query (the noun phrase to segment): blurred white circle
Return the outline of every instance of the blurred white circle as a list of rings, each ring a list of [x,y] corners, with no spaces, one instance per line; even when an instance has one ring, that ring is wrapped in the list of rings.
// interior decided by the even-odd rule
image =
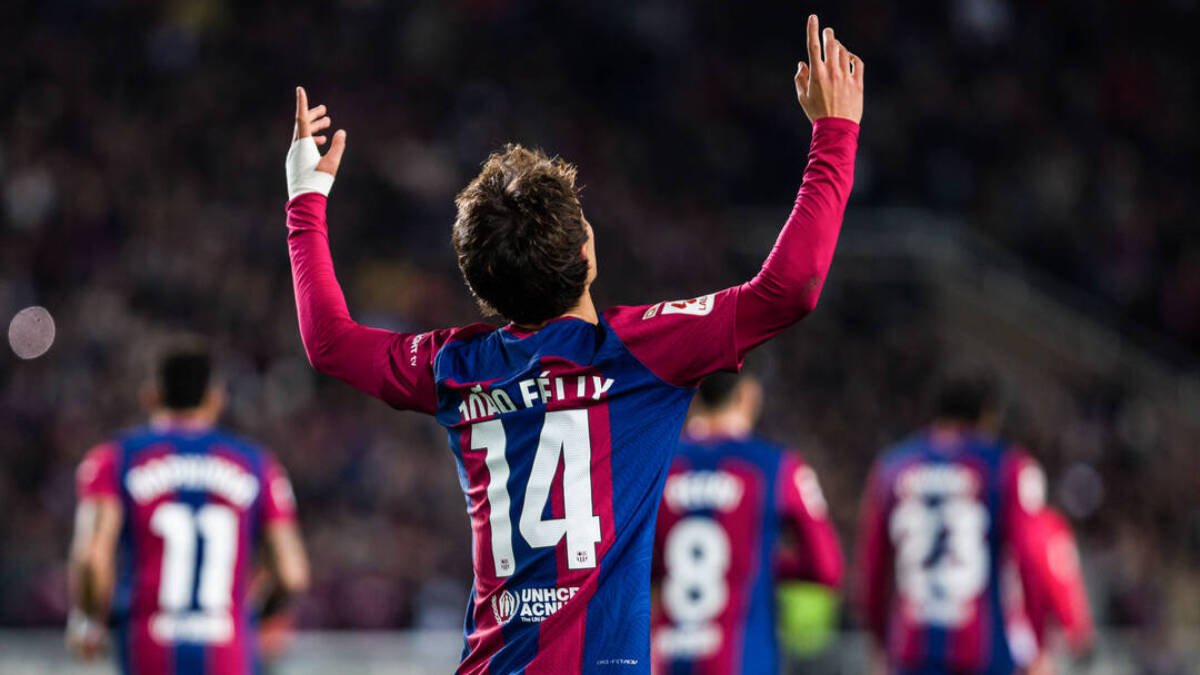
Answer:
[[[8,332],[9,343],[13,351],[19,358],[27,360],[36,358],[46,353],[53,343],[56,331],[54,321],[48,310],[40,306],[31,306],[19,311],[11,321]]]

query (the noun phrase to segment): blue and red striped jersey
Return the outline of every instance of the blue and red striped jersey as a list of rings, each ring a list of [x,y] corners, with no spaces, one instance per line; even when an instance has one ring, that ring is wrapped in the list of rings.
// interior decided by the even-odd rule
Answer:
[[[886,651],[893,673],[944,673],[957,672],[1011,674],[1015,670],[1014,645],[1007,628],[1030,614],[1030,602],[1045,592],[1039,561],[1039,549],[1027,534],[1034,531],[1045,501],[1045,478],[1040,468],[1024,451],[1002,441],[969,432],[939,430],[922,433],[886,452],[876,463],[864,499],[859,546],[863,609],[871,632]]]
[[[761,271],[748,282],[690,300],[609,309],[591,321],[564,315],[533,332],[480,324],[416,334],[368,328],[353,321],[335,274],[328,244],[327,198],[319,193],[299,194],[287,204],[288,240],[301,336],[314,367],[396,407],[431,414],[447,429],[472,525],[475,578],[467,613],[460,673],[502,675],[517,673],[648,673],[650,669],[650,566],[657,511],[667,470],[696,383],[717,370],[736,370],[745,354],[813,311],[829,269],[852,182],[858,125],[846,119],[824,118],[815,121],[809,162],[792,211]]]
[[[731,344],[698,339],[732,321],[733,297],[727,292],[690,301],[606,311],[598,326],[575,318],[558,319],[536,332],[476,326],[430,337],[437,396],[436,418],[448,431],[472,523],[476,576],[467,616],[461,673],[580,672],[645,672],[649,669],[650,565],[655,518],[669,460],[692,395],[691,380],[718,369],[736,369],[739,359]]]
[[[729,675],[779,672],[780,662],[776,633],[775,586],[780,580],[805,580],[836,587],[840,582],[843,565],[841,552],[815,472],[798,456],[769,441],[753,436],[742,438],[684,439],[679,446],[665,486],[656,535],[654,575],[659,594],[655,609],[652,648],[656,673],[675,675]]]
[[[117,580],[111,612],[116,653],[121,671],[128,675],[247,675],[256,672],[258,659],[254,622],[246,603],[255,547],[265,524],[295,518],[294,500],[287,476],[273,457],[250,442],[217,430],[151,426],[135,430],[88,452],[78,470],[77,489],[80,499],[114,499],[122,506],[122,527],[118,544]]]

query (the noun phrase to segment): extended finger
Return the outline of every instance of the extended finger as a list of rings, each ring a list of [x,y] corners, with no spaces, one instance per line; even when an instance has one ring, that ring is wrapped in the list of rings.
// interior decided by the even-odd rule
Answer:
[[[331,126],[332,122],[330,117],[326,116],[315,120],[309,126],[309,132],[314,133],[323,130]]]
[[[307,119],[311,122],[318,119],[326,114],[327,108],[323,103],[307,111]]]
[[[307,110],[307,98],[306,93],[303,87],[296,87],[296,116],[295,123],[296,129],[294,134],[295,138],[302,138],[310,135],[309,128],[309,121],[306,114]]]
[[[814,14],[809,16],[807,26],[807,32],[808,54],[809,58],[808,63],[814,66],[822,61],[822,57],[819,34],[819,21],[817,16]]]
[[[823,29],[824,59],[825,62],[834,64],[838,63],[835,52],[837,44],[834,34],[834,30],[830,27]]]

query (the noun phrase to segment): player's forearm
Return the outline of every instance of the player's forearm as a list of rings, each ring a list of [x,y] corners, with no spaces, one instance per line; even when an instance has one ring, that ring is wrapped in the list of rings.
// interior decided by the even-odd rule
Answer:
[[[799,537],[790,545],[782,548],[777,554],[775,568],[778,578],[815,583],[833,588],[840,587],[844,574],[844,563],[840,545],[832,528],[826,521],[821,523],[805,522],[793,526]]]
[[[71,560],[68,575],[68,588],[71,607],[82,612],[90,617],[97,618],[101,617],[107,612],[111,599],[111,590],[114,580],[110,571],[105,569],[97,561],[85,559]]]
[[[71,608],[95,617],[107,610],[113,579],[111,564],[105,560],[104,544],[98,538],[103,539],[103,531],[111,519],[110,508],[98,500],[81,498],[75,516],[75,530],[71,544],[67,569],[68,592]]]
[[[374,355],[378,353],[376,331],[361,326],[352,320],[341,288],[336,278],[329,246],[326,221],[326,197],[318,193],[305,193],[290,201],[287,208],[288,244],[301,337],[307,356],[314,367],[324,373],[344,380],[358,388],[374,394],[378,379],[373,362]]]
[[[826,530],[816,537],[810,549],[812,553],[812,559],[806,577],[810,581],[834,588],[840,587],[843,581],[844,571],[844,562],[840,546],[831,526],[827,526]]]
[[[89,613],[90,605],[86,597],[90,595],[82,564],[73,557],[69,562],[67,571],[68,577],[67,584],[69,605],[71,609]]]
[[[853,181],[854,164],[859,127],[855,122],[839,118],[821,118],[814,123],[809,159],[793,210],[764,265],[756,277],[742,286],[738,298],[737,326],[739,351],[745,351],[766,340],[814,310],[831,265]]]

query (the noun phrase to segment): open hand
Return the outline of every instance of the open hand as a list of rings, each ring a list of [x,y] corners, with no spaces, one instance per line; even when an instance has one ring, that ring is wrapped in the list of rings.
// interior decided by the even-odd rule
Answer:
[[[825,28],[822,35],[817,15],[809,15],[807,26],[808,62],[800,62],[794,79],[798,100],[809,119],[813,121],[825,117],[838,117],[860,122],[863,111],[863,85],[864,65],[861,59],[852,53],[836,39],[832,28]],[[822,39],[824,43],[824,53],[822,49]]]

